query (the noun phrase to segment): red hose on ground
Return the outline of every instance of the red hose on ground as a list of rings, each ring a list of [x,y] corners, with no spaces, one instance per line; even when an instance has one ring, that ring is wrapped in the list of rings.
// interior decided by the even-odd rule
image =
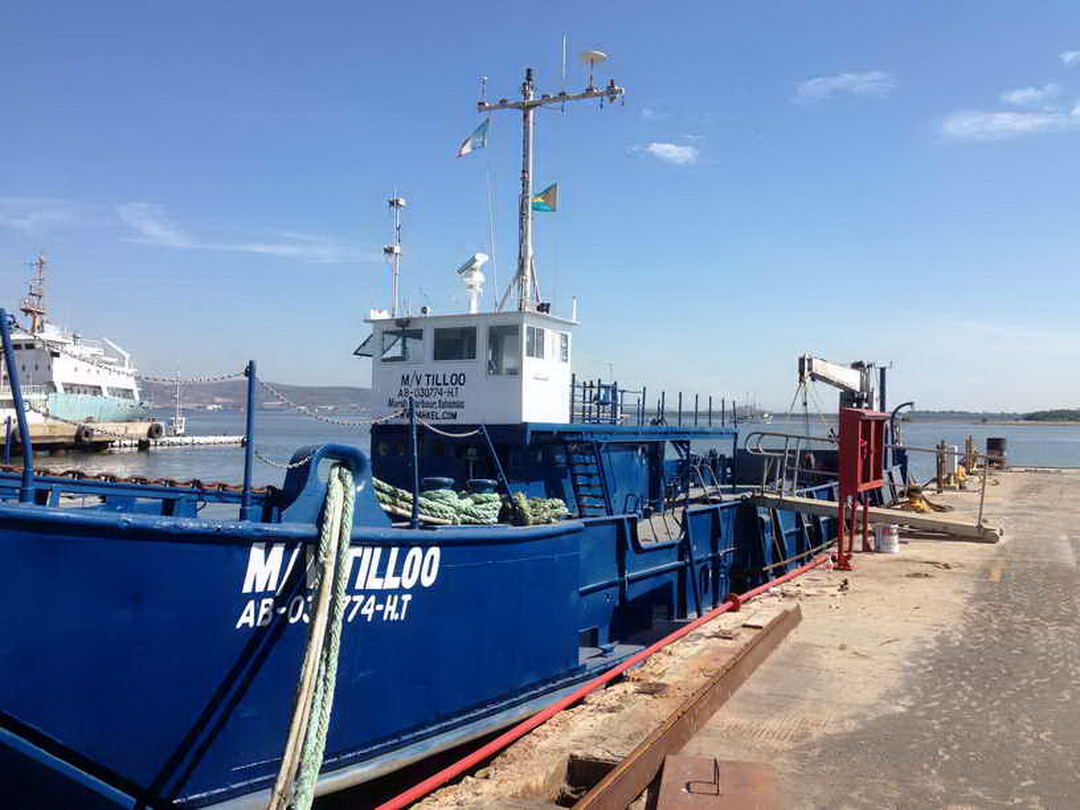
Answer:
[[[437,788],[472,768],[594,691],[652,655],[667,645],[692,632],[714,618],[782,583],[813,569],[829,559],[829,554],[824,554],[811,562],[738,596],[734,596],[711,611],[687,624],[594,679],[508,730],[495,739],[449,766],[379,806],[375,810],[400,810],[421,799]]]

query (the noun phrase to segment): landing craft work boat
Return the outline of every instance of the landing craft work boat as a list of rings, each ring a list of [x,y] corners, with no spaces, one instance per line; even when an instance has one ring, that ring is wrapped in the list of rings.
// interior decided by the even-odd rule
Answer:
[[[571,373],[572,336],[578,319],[555,316],[537,296],[531,248],[531,143],[533,111],[539,106],[584,98],[617,100],[624,92],[613,84],[569,96],[535,98],[530,71],[520,101],[481,104],[481,110],[520,110],[526,130],[516,308],[480,313],[477,294],[468,314],[376,317],[360,353],[373,356],[375,399],[389,416],[372,430],[370,457],[351,447],[329,444],[299,449],[280,489],[240,492],[164,483],[99,482],[15,473],[0,473],[0,551],[11,574],[0,594],[0,782],[7,807],[265,807],[281,765],[309,630],[324,614],[308,580],[327,496],[326,467],[337,462],[355,477],[355,506],[343,570],[347,580],[334,702],[317,793],[358,784],[526,716],[633,654],[665,629],[722,602],[729,592],[773,577],[833,540],[833,520],[756,508],[740,497],[735,460],[737,427],[711,409],[667,420],[669,409],[647,410],[645,393],[602,382],[581,383]],[[440,491],[471,489],[487,504],[494,486],[504,521],[462,510],[441,518],[419,513],[402,522],[401,490],[414,505],[421,475]],[[477,291],[478,261],[462,273]],[[246,481],[254,450],[249,428]],[[208,517],[232,507],[240,517]],[[830,484],[809,492],[829,497]],[[255,372],[249,365],[249,408]],[[404,403],[413,418],[396,416]]]

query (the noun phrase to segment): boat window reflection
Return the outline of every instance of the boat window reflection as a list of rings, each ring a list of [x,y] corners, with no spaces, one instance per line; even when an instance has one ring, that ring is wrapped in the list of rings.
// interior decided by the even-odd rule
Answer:
[[[526,336],[526,355],[533,358],[543,359],[545,355],[544,346],[544,339],[545,337],[543,328],[528,326]]]
[[[381,360],[385,362],[406,361],[411,360],[415,361],[423,359],[423,331],[419,329],[387,329],[382,334],[382,347]]]
[[[519,375],[521,368],[521,346],[520,327],[516,325],[507,325],[503,326],[490,326],[488,330],[488,373],[496,375]]]
[[[461,327],[459,328],[434,328],[433,344],[434,348],[434,360],[476,360],[476,327]]]

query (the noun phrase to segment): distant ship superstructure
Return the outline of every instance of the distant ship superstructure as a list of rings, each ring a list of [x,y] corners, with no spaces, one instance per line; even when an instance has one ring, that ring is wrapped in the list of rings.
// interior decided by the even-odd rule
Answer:
[[[142,401],[136,375],[136,368],[129,353],[107,339],[90,340],[47,321],[44,290],[46,260],[40,254],[34,262],[35,272],[21,308],[27,319],[26,324],[12,332],[13,346],[25,397],[29,406],[28,419],[32,424],[47,421],[50,416],[58,420],[106,422],[127,422],[146,419],[150,408]],[[0,371],[0,420],[14,412],[5,368]]]

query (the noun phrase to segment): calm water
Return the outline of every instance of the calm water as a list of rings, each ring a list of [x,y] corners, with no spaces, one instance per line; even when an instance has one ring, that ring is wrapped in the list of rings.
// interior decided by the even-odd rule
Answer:
[[[941,441],[957,446],[962,452],[967,436],[974,436],[976,452],[985,452],[986,438],[991,437],[1006,438],[1008,462],[1015,465],[1080,467],[1080,426],[1068,425],[995,425],[954,421],[926,422],[918,421],[901,424],[905,444],[909,446],[931,448]],[[913,452],[909,454],[911,474],[919,479],[927,479],[935,474],[934,454]],[[771,425],[740,425],[740,442],[751,430],[770,430],[786,433],[803,433],[805,428],[803,421],[793,422],[774,421]],[[826,435],[826,425],[818,416],[811,419],[810,427],[812,435]],[[835,430],[836,422],[831,420],[827,426]]]
[[[977,449],[984,450],[986,437],[1005,437],[1010,463],[1021,465],[1080,466],[1080,426],[998,425],[956,422],[917,422],[904,424],[904,436],[908,445],[930,447],[942,440],[963,447],[965,436],[974,435]],[[127,450],[91,454],[77,453],[41,458],[39,464],[56,468],[75,467],[117,474],[241,482],[243,469],[243,449],[235,447],[164,448],[147,452]],[[368,447],[367,428],[336,426],[296,414],[267,411],[256,414],[256,450],[280,462],[286,462],[295,450],[308,444],[331,442],[355,445],[366,451]],[[235,412],[192,412],[187,417],[188,434],[193,435],[220,434],[242,434],[243,414]],[[740,424],[740,441],[749,432],[756,429],[800,433],[803,429],[802,421],[790,423],[777,421],[770,425]],[[256,461],[253,479],[256,485],[281,484],[284,472]],[[912,454],[912,469],[917,478],[928,478],[933,474],[934,464],[931,454]],[[813,433],[821,436],[826,428],[819,418],[810,422]]]

